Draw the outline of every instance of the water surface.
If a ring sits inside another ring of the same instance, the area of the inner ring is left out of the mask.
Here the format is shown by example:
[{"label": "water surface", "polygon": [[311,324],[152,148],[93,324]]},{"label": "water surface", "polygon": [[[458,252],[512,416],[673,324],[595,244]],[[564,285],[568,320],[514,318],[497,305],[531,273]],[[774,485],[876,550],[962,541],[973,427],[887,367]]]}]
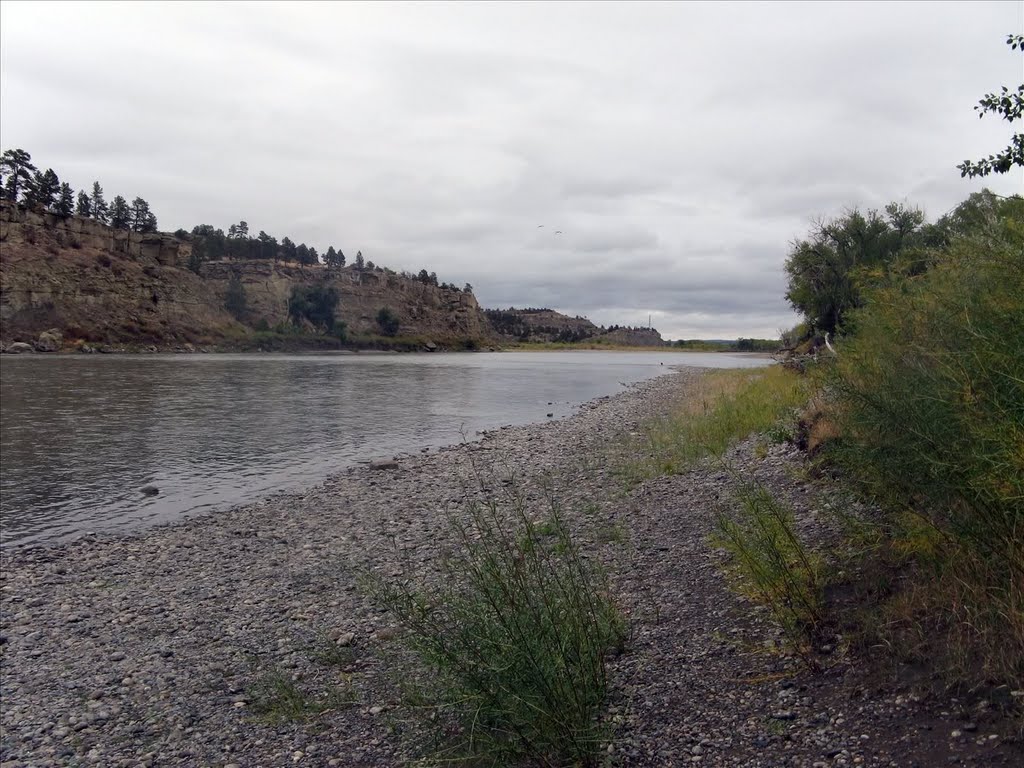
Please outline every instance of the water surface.
[{"label": "water surface", "polygon": [[[254,500],[276,491],[306,488],[359,461],[457,443],[481,430],[566,416],[588,400],[620,391],[626,385],[665,373],[671,366],[746,367],[766,364],[761,357],[707,353],[583,351],[404,355],[261,355],[3,356],[0,375],[0,543],[56,542],[87,533],[128,531]],[[138,490],[147,483],[158,486],[160,494],[146,498]]]}]

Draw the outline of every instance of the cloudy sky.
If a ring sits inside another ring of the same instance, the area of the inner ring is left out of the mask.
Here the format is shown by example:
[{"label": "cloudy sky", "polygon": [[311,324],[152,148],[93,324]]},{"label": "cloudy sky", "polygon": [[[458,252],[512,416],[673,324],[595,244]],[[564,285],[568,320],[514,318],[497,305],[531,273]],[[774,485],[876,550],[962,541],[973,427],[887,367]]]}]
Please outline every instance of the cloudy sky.
[{"label": "cloudy sky", "polygon": [[[1024,32],[1024,2],[691,4],[591,3],[410,4],[396,3],[20,3],[0,2],[0,143],[27,151],[78,189],[99,178],[107,193],[148,199],[164,230],[247,220],[251,228],[325,249],[331,244],[396,269],[435,270],[442,281],[471,282],[485,307],[548,306],[604,324],[646,324],[649,316],[667,338],[770,336],[796,321],[783,298],[786,248],[817,217],[899,200],[921,206],[934,219],[984,184],[962,180],[954,165],[1006,147],[1012,128],[990,117],[979,121],[971,108],[984,93],[1024,78],[1024,58],[1003,44],[1006,34]],[[986,181],[999,194],[1019,192],[1024,182],[1020,172]]]}]

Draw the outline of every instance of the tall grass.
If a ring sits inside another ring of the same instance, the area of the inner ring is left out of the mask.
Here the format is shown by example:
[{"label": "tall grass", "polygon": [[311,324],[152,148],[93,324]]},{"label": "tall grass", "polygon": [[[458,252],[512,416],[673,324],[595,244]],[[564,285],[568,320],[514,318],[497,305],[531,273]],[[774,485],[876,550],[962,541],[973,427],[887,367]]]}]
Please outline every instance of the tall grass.
[{"label": "tall grass", "polygon": [[732,557],[732,569],[741,591],[769,607],[793,648],[806,660],[813,663],[806,644],[823,620],[823,583],[821,558],[804,545],[795,533],[793,513],[761,486],[744,483],[737,492],[738,510],[718,513],[713,541],[727,551]]},{"label": "tall grass", "polygon": [[778,439],[785,437],[780,422],[808,399],[810,388],[808,379],[793,371],[777,365],[766,368],[712,371],[703,376],[669,416],[649,425],[640,443],[635,450],[640,456],[627,462],[623,471],[628,482],[634,483],[656,476],[681,472],[698,460],[708,456],[720,456],[734,442],[757,432],[766,432]]},{"label": "tall grass", "polygon": [[889,553],[920,571],[913,604],[904,602],[890,624],[927,637],[940,629],[947,640],[945,667],[958,676],[1024,683],[1024,230],[1021,217],[1011,218],[980,236],[958,241],[934,257],[931,268],[919,275],[901,276],[876,289],[854,319],[854,332],[844,344],[827,384],[836,405],[836,417],[843,436],[833,455],[864,488],[888,510]]},{"label": "tall grass", "polygon": [[444,561],[440,578],[433,583],[406,583],[385,589],[383,599],[408,632],[412,648],[432,675],[432,685],[425,689],[425,700],[438,721],[452,725],[447,738],[437,745],[435,757],[444,761],[506,765],[526,762],[542,766],[595,765],[603,734],[597,718],[606,694],[605,654],[625,641],[626,625],[600,572],[581,554],[553,501],[546,523],[534,524],[521,504],[510,515],[494,502],[473,507],[465,520],[452,520],[458,552]]}]

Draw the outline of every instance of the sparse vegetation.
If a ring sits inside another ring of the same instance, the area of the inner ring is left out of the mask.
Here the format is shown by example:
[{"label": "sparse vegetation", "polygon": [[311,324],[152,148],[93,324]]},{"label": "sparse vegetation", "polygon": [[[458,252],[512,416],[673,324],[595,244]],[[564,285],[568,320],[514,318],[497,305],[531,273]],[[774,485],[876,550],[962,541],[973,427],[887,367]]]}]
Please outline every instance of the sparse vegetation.
[{"label": "sparse vegetation", "polygon": [[720,456],[732,443],[754,432],[772,431],[781,420],[805,402],[810,392],[810,382],[780,365],[761,369],[740,369],[713,371],[706,374],[669,416],[648,426],[638,451],[642,451],[642,457],[627,463],[623,471],[628,481],[634,483],[646,478],[683,471],[693,462],[707,456]]},{"label": "sparse vegetation", "polygon": [[553,501],[543,523],[534,523],[520,500],[510,512],[493,503],[472,508],[466,520],[452,520],[457,552],[443,561],[441,578],[433,585],[405,583],[383,590],[383,599],[407,630],[410,644],[432,677],[419,696],[422,706],[448,728],[435,756],[444,761],[505,765],[527,762],[541,766],[595,765],[603,734],[597,718],[606,692],[605,654],[625,641],[626,624],[610,596],[603,576],[582,556]]}]

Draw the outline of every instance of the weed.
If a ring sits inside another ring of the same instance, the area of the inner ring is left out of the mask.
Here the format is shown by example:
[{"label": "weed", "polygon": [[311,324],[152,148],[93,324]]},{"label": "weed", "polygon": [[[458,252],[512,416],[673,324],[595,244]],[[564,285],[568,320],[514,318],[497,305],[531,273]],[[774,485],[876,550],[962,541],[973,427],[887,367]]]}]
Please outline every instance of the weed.
[{"label": "weed", "polygon": [[433,684],[417,693],[433,717],[451,726],[444,739],[433,748],[444,761],[481,761],[504,765],[524,760],[540,765],[595,765],[603,735],[597,717],[606,693],[605,653],[625,642],[626,623],[609,595],[606,579],[581,555],[555,504],[551,499],[546,521],[540,525],[531,521],[522,503],[514,503],[510,514],[493,502],[470,508],[467,519],[451,519],[460,554],[445,559],[437,585],[405,583],[381,589],[380,595],[408,631],[410,646],[430,673]]},{"label": "weed", "polygon": [[275,669],[257,681],[249,690],[251,711],[266,721],[275,723],[301,721],[340,707],[350,705],[355,701],[352,692],[346,685],[332,687],[323,697],[313,698],[303,691],[291,677]]},{"label": "weed", "polygon": [[792,513],[761,486],[746,484],[736,493],[741,508],[735,513],[721,512],[717,517],[714,541],[732,556],[732,567],[741,590],[767,606],[783,629],[791,647],[813,666],[807,651],[807,641],[823,620],[821,560],[805,547],[795,534]]}]

